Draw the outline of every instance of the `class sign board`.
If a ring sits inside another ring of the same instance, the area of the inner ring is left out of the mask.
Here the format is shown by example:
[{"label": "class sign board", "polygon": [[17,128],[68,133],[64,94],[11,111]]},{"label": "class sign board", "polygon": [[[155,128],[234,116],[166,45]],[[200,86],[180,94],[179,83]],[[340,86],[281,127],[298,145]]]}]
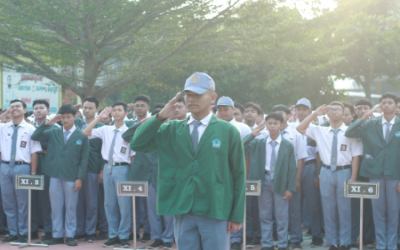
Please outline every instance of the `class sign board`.
[{"label": "class sign board", "polygon": [[138,196],[147,197],[148,195],[148,182],[132,181],[124,181],[122,182],[118,181],[118,195],[121,196]]},{"label": "class sign board", "polygon": [[261,194],[261,181],[259,180],[247,180],[246,183],[246,196],[260,196]]},{"label": "class sign board", "polygon": [[345,197],[354,198],[378,199],[379,197],[379,183],[375,183],[357,182],[349,183],[345,182],[345,188],[344,193],[345,191]]},{"label": "class sign board", "polygon": [[16,175],[15,182],[16,180],[16,189],[26,189],[39,190],[43,190],[44,188],[44,176],[42,175]]}]

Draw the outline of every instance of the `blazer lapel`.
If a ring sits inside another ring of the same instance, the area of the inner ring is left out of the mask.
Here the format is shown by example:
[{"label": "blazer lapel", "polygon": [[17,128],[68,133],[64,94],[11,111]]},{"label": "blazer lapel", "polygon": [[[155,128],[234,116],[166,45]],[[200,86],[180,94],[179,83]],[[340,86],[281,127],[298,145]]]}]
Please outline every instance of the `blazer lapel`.
[{"label": "blazer lapel", "polygon": [[283,137],[281,143],[281,144],[279,148],[277,161],[275,167],[275,172],[277,171],[277,167],[278,168],[282,165],[283,157],[286,153],[287,155],[287,149],[285,144],[283,140]]},{"label": "blazer lapel", "polygon": [[399,130],[399,126],[400,120],[399,118],[395,117],[395,122],[392,127],[391,131],[389,135],[389,138],[387,144],[389,144],[391,140]]},{"label": "blazer lapel", "polygon": [[[197,149],[196,155],[198,154],[204,145],[208,142],[210,137],[213,136],[214,132],[213,126],[218,122],[216,117],[213,115],[210,121],[210,122],[207,127],[199,142]],[[211,145],[211,141],[209,145],[210,147]]]},{"label": "blazer lapel", "polygon": [[382,122],[382,117],[381,119],[377,119],[376,122],[376,126],[375,126],[378,136],[382,142],[385,142],[383,135]]},{"label": "blazer lapel", "polygon": [[80,129],[77,127],[73,133],[71,134],[66,143],[64,146],[65,147],[70,144],[73,143],[77,142],[76,141],[77,136],[78,137]]},{"label": "blazer lapel", "polygon": [[184,144],[185,142],[187,149],[188,147],[193,156],[193,147],[191,139],[189,124],[188,126],[187,121],[186,119],[184,122],[183,121],[178,132],[178,138],[184,138]]}]

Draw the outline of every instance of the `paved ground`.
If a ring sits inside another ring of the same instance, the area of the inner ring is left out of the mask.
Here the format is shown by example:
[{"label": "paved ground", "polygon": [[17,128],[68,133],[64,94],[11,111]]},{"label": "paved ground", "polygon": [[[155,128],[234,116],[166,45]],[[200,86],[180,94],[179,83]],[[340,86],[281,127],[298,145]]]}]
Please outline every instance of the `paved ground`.
[{"label": "paved ground", "polygon": [[[65,245],[59,245],[49,246],[48,249],[59,250],[63,249],[67,249],[69,248],[78,250],[79,249],[91,250],[94,249],[99,249],[103,248],[102,245],[105,241],[98,241],[94,243],[88,243],[80,241],[79,241],[77,247],[69,247]],[[311,237],[304,236],[302,245],[303,249],[304,250],[310,250]],[[18,249],[17,246],[12,246],[8,244],[1,244],[0,247],[1,250],[7,250]],[[138,249],[146,249],[146,245],[147,246],[152,243],[145,243],[139,242],[138,245]],[[25,249],[33,250],[46,249],[48,248],[45,247],[32,247],[34,246]],[[311,248],[314,250],[324,250],[328,249],[328,245],[323,247],[317,248]],[[261,248],[262,247],[258,245],[254,250],[260,250]],[[133,249],[133,244],[131,240],[131,246]],[[176,246],[172,249],[179,249]],[[33,242],[37,242],[37,239],[36,241]],[[302,232],[305,233],[305,231]],[[112,248],[107,248],[110,249]]]}]

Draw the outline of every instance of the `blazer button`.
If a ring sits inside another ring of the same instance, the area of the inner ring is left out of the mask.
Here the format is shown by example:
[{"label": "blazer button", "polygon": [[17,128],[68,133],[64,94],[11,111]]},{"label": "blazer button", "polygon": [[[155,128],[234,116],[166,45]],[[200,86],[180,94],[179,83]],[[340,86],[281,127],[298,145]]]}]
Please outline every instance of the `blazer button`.
[{"label": "blazer button", "polygon": [[196,161],[195,159],[194,163],[198,163],[197,159]]},{"label": "blazer button", "polygon": [[196,177],[197,175],[197,173],[194,173],[193,176]]}]

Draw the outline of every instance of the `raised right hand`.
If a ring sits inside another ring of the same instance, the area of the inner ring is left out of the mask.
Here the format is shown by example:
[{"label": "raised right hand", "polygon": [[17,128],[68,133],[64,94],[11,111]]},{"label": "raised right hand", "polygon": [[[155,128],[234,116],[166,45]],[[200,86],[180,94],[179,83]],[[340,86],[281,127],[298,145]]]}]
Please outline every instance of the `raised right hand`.
[{"label": "raised right hand", "polygon": [[332,108],[330,105],[323,105],[319,107],[314,113],[315,114],[318,116],[325,115],[328,111],[328,110]]},{"label": "raised right hand", "polygon": [[102,119],[104,118],[108,118],[111,112],[112,112],[112,108],[110,107],[108,107],[104,109],[98,116],[99,117]]},{"label": "raised right hand", "polygon": [[6,109],[0,116],[0,120],[2,120],[6,118],[6,115],[7,117],[10,113],[10,109],[12,109],[10,107]]},{"label": "raised right hand", "polygon": [[254,129],[252,131],[252,135],[253,137],[257,137],[257,136],[261,135],[261,131],[265,129],[266,126],[262,123],[259,124],[261,125],[259,125]]},{"label": "raised right hand", "polygon": [[60,122],[61,116],[61,114],[55,116],[54,117],[45,123],[45,125],[53,125],[57,123],[59,120]]},{"label": "raised right hand", "polygon": [[181,96],[181,92],[178,92],[175,97],[172,98],[159,113],[158,112],[157,119],[160,121],[162,121],[169,118],[173,116],[176,108],[176,103],[180,96]]}]

